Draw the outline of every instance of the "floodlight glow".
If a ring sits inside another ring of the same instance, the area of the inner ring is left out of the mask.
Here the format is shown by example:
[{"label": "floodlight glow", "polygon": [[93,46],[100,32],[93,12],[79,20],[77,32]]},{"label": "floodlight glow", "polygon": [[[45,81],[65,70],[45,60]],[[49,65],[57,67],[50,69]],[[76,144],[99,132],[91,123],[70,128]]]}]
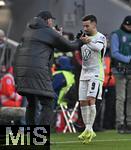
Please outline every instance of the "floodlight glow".
[{"label": "floodlight glow", "polygon": [[5,6],[5,2],[4,1],[0,1],[0,6]]}]

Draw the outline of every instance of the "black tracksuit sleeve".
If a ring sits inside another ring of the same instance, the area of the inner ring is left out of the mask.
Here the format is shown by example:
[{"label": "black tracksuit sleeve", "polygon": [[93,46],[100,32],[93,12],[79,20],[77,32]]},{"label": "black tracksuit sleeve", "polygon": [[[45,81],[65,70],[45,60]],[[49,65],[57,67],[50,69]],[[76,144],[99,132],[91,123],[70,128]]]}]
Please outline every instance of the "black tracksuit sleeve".
[{"label": "black tracksuit sleeve", "polygon": [[54,33],[53,47],[57,48],[57,49],[65,51],[76,50],[80,49],[80,48],[82,45],[83,44],[81,40],[70,41],[66,39],[62,36],[57,33],[55,35]]},{"label": "black tracksuit sleeve", "polygon": [[51,28],[47,28],[44,32],[44,34],[40,34],[42,33],[38,34],[42,36],[39,36],[40,40],[41,40],[45,43],[49,45],[54,48],[56,48],[60,50],[62,50],[66,52],[67,51],[75,50],[79,50],[83,44],[81,40],[78,39],[74,41],[70,41],[66,39],[58,33],[52,29]]}]

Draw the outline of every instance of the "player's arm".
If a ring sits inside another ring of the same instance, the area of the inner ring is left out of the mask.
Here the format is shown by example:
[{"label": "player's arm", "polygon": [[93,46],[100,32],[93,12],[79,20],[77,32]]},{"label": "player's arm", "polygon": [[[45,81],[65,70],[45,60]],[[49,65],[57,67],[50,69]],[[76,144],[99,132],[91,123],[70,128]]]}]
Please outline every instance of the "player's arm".
[{"label": "player's arm", "polygon": [[91,41],[91,42],[88,43],[88,45],[90,49],[96,51],[100,51],[104,49],[102,48],[105,48],[107,44],[106,39],[107,38],[103,35],[101,35],[97,40],[96,42]]},{"label": "player's arm", "polygon": [[87,44],[90,49],[94,51],[101,51],[104,47],[105,46],[104,43],[100,42],[95,42],[97,43],[91,42]]},{"label": "player's arm", "polygon": [[89,36],[84,36],[86,37],[81,37],[81,40],[85,43],[86,43],[89,48],[94,51],[101,51],[106,45],[106,38],[103,36],[99,37],[99,39],[95,42],[92,41]]}]

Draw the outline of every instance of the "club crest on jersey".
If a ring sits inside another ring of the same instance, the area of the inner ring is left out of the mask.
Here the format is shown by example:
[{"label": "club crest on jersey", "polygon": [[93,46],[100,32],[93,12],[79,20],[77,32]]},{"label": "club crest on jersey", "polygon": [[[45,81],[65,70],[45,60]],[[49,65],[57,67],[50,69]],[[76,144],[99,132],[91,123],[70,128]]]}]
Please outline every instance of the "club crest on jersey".
[{"label": "club crest on jersey", "polygon": [[91,54],[91,51],[87,49],[85,49],[82,53],[82,57],[84,61],[87,61]]}]

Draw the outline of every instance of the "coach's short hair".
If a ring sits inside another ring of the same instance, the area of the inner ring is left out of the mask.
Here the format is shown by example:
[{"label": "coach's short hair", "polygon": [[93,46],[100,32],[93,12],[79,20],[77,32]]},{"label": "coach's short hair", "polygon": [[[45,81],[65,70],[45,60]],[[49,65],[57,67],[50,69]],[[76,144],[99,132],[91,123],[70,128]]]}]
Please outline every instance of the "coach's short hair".
[{"label": "coach's short hair", "polygon": [[82,21],[86,21],[90,20],[92,22],[96,22],[97,25],[97,18],[93,15],[86,15],[88,16],[84,16],[82,19]]}]

